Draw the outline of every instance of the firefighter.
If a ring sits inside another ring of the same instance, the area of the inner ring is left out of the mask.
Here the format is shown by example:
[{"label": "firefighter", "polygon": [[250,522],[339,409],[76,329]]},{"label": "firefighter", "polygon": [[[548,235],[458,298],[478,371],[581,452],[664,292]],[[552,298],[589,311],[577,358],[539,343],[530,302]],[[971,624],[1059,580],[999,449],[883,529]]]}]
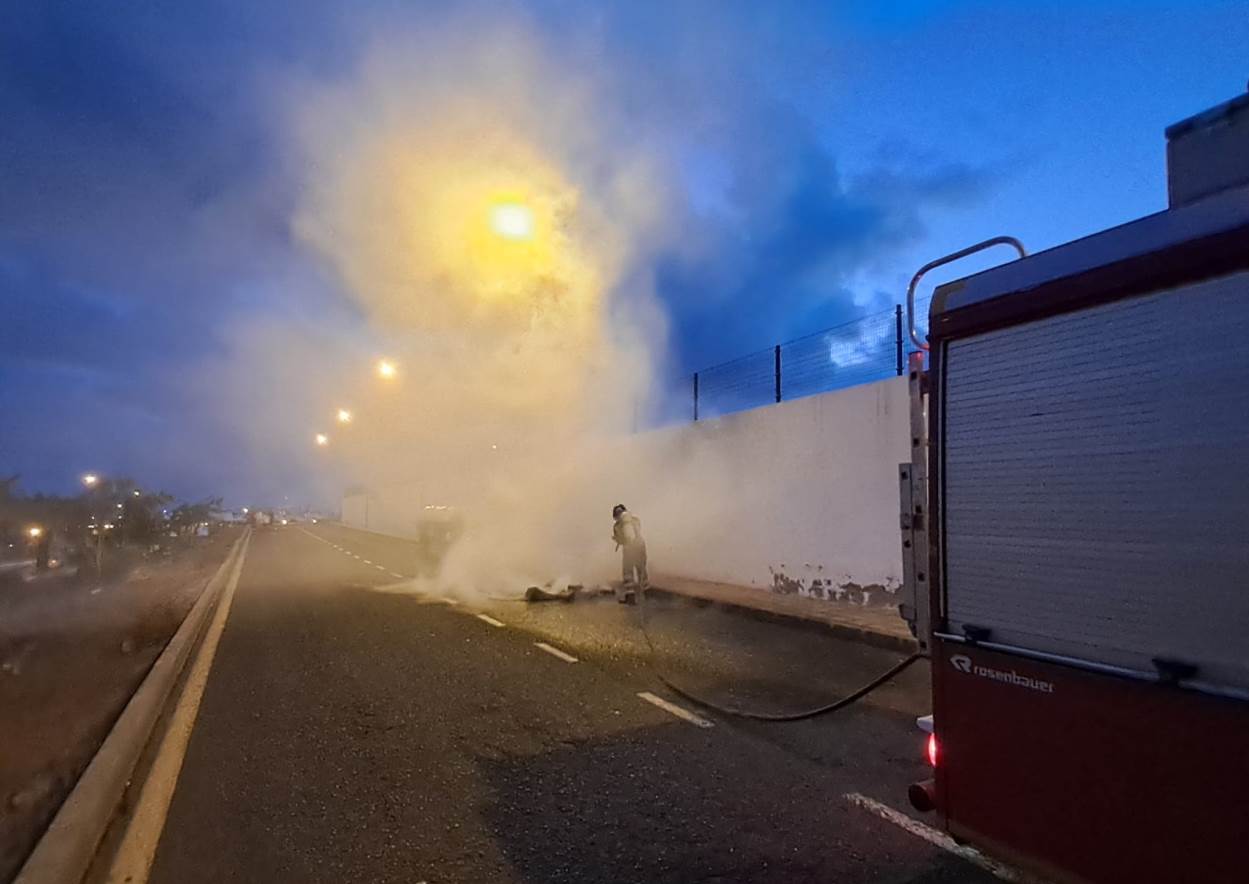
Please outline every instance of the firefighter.
[{"label": "firefighter", "polygon": [[622,603],[633,603],[635,599],[635,589],[639,588],[645,590],[648,584],[646,545],[641,533],[640,520],[622,504],[617,504],[613,509],[613,536],[617,549],[622,551],[622,572],[623,580],[617,599]]}]

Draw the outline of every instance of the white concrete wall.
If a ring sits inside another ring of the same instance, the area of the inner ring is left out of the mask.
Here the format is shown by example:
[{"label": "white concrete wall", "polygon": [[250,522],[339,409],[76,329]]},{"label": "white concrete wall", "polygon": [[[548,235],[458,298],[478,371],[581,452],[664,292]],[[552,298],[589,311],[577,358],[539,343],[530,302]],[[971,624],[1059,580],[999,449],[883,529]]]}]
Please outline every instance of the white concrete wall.
[{"label": "white concrete wall", "polygon": [[408,482],[372,488],[344,495],[342,501],[342,522],[349,526],[406,538],[415,537],[423,505],[418,484],[414,482]]},{"label": "white concrete wall", "polygon": [[354,527],[364,529],[369,529],[368,518],[369,500],[367,492],[357,491],[344,494],[341,503],[341,518],[344,524]]},{"label": "white concrete wall", "polygon": [[[724,416],[638,437],[643,444],[680,445],[689,459],[710,465],[683,478],[675,494],[664,495],[660,510],[629,504],[642,516],[656,572],[819,596],[860,604],[895,604],[894,594],[901,579],[897,465],[909,458],[909,411],[906,378],[896,378]],[[692,534],[678,522],[686,515],[698,527]]]},{"label": "white concrete wall", "polygon": [[[909,457],[909,414],[906,378],[896,378],[628,437],[588,460],[609,466],[588,468],[583,478],[561,492],[560,504],[579,523],[592,527],[584,546],[585,581],[609,576],[610,542],[594,544],[610,534],[610,505],[622,501],[642,519],[653,572],[827,598],[851,604],[894,605],[901,572],[896,465]],[[412,538],[427,503],[455,502],[446,488],[437,500],[424,501],[419,482],[409,482],[343,498],[343,519],[349,525]]]}]

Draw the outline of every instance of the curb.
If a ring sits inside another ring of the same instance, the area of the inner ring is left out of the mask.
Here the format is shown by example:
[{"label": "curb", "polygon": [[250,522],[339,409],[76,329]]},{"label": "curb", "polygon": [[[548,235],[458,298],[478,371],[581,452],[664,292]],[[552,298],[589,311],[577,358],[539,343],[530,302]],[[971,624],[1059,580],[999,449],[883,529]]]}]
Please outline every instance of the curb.
[{"label": "curb", "polygon": [[[758,608],[734,602],[684,594],[652,584],[646,591],[669,599],[680,600],[697,607],[713,607],[739,615],[762,621],[775,623],[826,634],[878,648],[909,654],[916,652],[920,647],[912,637],[879,632],[866,627],[836,623],[808,618],[798,615]],[[419,543],[410,538],[347,525],[339,521],[322,520],[343,529],[413,544]]]},{"label": "curb", "polygon": [[251,529],[246,527],[144,678],[20,870],[13,884],[73,884],[82,880],[95,857],[99,844],[122,800],[136,766],[170,694],[193,650],[197,647],[231,569],[239,562]]},{"label": "curb", "polygon": [[689,595],[653,585],[646,589],[648,593],[688,603],[696,607],[712,607],[756,620],[781,624],[814,632],[826,634],[878,648],[909,654],[918,650],[918,644],[913,638],[878,632],[865,627],[836,623],[753,607],[734,602]]}]

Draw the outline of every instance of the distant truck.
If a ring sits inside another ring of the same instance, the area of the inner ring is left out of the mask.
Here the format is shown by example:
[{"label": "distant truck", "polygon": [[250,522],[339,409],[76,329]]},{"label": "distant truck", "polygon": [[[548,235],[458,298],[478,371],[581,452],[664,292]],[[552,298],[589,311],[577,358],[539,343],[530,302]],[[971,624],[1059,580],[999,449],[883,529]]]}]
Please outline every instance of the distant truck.
[{"label": "distant truck", "polygon": [[[934,778],[911,788],[912,804],[936,812],[951,835],[1061,882],[1249,881],[1249,393],[1249,94],[1168,128],[1168,210],[938,287],[929,314],[929,338],[910,362],[913,459],[901,467],[905,615],[932,661],[933,711],[927,748]],[[1020,245],[1003,237],[932,263],[918,274],[988,245]]]}]

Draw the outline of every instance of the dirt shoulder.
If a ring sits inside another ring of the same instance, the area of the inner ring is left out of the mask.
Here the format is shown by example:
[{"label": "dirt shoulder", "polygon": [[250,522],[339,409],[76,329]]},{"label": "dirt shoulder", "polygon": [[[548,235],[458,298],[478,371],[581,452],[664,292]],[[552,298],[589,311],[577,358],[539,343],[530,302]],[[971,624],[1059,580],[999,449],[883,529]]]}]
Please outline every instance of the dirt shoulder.
[{"label": "dirt shoulder", "polygon": [[102,584],[87,575],[68,577],[50,576],[30,581],[8,580],[0,584],[0,747],[0,881],[10,881],[133,693],[237,538],[238,529],[227,529],[205,539],[187,539],[165,556],[144,558],[135,553],[124,562],[124,573],[106,574]]}]

